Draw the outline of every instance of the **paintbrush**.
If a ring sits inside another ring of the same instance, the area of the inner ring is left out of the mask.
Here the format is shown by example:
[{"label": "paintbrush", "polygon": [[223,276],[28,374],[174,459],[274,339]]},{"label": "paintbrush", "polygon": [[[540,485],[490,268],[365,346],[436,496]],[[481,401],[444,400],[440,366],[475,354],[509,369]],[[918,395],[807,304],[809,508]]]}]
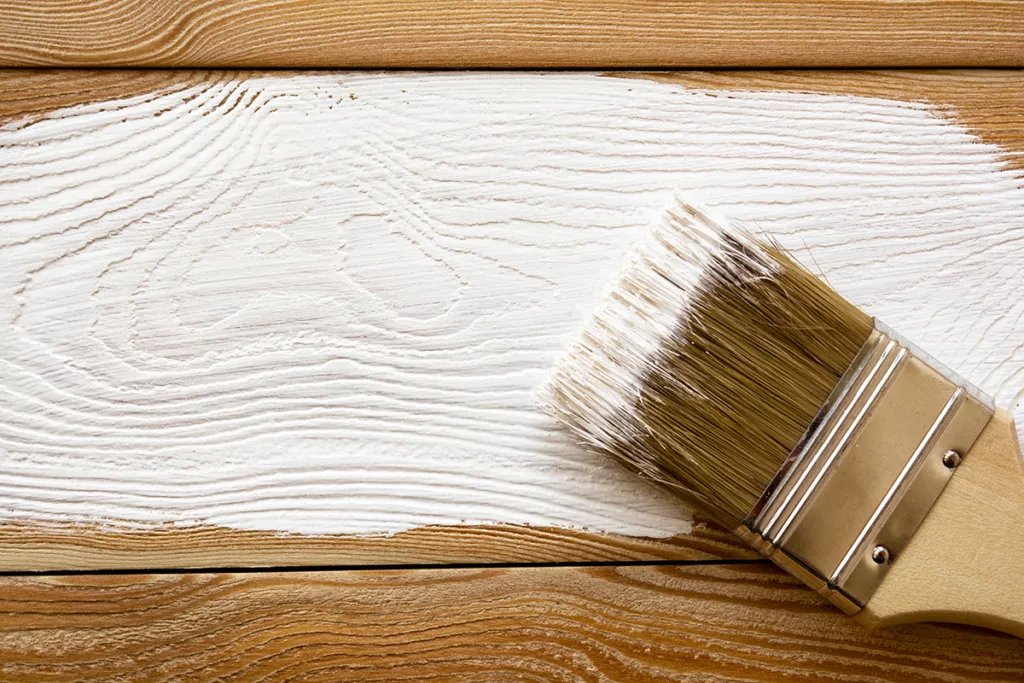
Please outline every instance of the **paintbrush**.
[{"label": "paintbrush", "polygon": [[544,387],[541,404],[591,450],[611,456],[631,470],[675,493],[691,506],[735,532],[756,549],[870,627],[909,621],[951,621],[991,627],[1024,637],[1024,472],[1012,418],[982,393],[855,307],[805,268],[775,242],[679,197],[629,258],[617,282]]}]

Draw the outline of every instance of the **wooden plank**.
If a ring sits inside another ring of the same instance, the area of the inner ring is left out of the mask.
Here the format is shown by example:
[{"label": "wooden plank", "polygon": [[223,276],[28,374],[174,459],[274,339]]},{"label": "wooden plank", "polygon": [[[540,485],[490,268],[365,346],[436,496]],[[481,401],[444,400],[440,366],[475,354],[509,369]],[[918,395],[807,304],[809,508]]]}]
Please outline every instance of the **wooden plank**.
[{"label": "wooden plank", "polygon": [[1022,79],[1019,72],[658,74],[659,82],[581,74],[362,74],[7,72],[0,78],[0,224],[0,562],[8,569],[387,563],[562,561],[746,556],[719,535],[688,537],[689,514],[665,496],[574,447],[534,406],[537,387],[627,249],[677,186],[769,230],[823,270],[840,290],[1011,407],[1021,401],[1024,283],[1017,267],[1024,209],[1020,176]]},{"label": "wooden plank", "polygon": [[668,538],[647,538],[560,528],[508,525],[492,526],[425,526],[387,536],[283,534],[279,532],[236,529],[207,525],[180,528],[169,525],[134,528],[114,525],[15,523],[0,524],[0,571],[34,571],[52,569],[110,570],[114,569],[203,568],[441,564],[604,562],[650,560],[760,560],[760,555],[744,545],[731,533],[711,523],[697,522],[691,532]]},{"label": "wooden plank", "polygon": [[458,67],[540,68],[671,67],[881,67],[1024,66],[1024,7],[1012,0],[866,0],[859,2],[823,0],[679,2],[591,0],[585,4],[568,0],[451,0],[442,4],[425,0],[317,0],[299,3],[282,0],[187,0],[171,6],[127,0],[104,0],[86,4],[59,0],[25,3],[7,0],[0,5],[0,66],[290,67],[295,68]]},{"label": "wooden plank", "polygon": [[869,633],[771,565],[477,569],[122,576],[16,577],[0,579],[0,679],[22,681],[143,680],[350,681],[503,680],[727,681],[822,680],[845,682],[1018,681],[1024,668],[1024,641],[967,627],[919,625]]}]

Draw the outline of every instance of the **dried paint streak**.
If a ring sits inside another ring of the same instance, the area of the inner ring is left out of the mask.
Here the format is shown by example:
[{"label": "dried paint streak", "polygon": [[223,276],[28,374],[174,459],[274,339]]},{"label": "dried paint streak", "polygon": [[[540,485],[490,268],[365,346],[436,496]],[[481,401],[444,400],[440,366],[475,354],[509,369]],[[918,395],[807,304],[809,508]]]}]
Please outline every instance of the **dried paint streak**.
[{"label": "dried paint streak", "polygon": [[806,246],[835,287],[1009,405],[1024,379],[1024,282],[1018,259],[1024,240],[1024,192],[1019,178],[1002,168],[998,151],[924,105],[857,97],[704,91],[578,74],[339,75],[255,78],[191,86],[182,91],[60,110],[25,128],[12,123],[0,130],[0,519],[208,524],[307,533],[388,533],[427,524],[502,523],[569,526],[654,537],[686,531],[689,513],[645,484],[576,448],[534,405],[536,388],[608,283],[629,246],[678,187],[740,219],[753,220],[801,252]]}]

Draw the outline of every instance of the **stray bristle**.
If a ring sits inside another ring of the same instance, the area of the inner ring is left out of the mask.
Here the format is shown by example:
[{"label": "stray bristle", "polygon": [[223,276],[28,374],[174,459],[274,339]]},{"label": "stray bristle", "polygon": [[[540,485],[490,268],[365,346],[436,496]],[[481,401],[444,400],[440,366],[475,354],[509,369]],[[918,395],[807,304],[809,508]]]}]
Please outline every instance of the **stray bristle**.
[{"label": "stray bristle", "polygon": [[591,449],[613,456],[625,466],[664,486],[730,529],[738,528],[796,445],[872,331],[874,321],[801,266],[777,244],[761,240],[708,211],[678,199],[630,257],[619,280],[546,386],[542,405]]}]

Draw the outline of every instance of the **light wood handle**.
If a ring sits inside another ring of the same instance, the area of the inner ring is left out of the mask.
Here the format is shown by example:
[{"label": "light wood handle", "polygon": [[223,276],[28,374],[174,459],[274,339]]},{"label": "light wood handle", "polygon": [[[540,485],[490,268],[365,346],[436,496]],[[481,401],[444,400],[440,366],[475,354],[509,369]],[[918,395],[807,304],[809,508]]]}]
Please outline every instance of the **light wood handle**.
[{"label": "light wood handle", "polygon": [[858,618],[870,627],[914,621],[947,621],[982,626],[1024,637],[1024,466],[1012,416],[998,410],[957,470],[924,521]]}]

